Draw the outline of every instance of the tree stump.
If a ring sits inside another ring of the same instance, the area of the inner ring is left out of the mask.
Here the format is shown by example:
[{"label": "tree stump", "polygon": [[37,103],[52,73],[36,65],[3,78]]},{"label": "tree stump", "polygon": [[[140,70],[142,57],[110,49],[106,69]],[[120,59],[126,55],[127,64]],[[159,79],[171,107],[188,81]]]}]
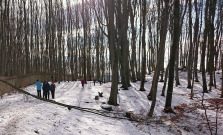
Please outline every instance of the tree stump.
[{"label": "tree stump", "polygon": [[99,100],[99,96],[95,96],[95,100]]},{"label": "tree stump", "polygon": [[131,118],[133,114],[133,112],[131,111],[127,112],[126,113],[126,117],[131,119]]}]

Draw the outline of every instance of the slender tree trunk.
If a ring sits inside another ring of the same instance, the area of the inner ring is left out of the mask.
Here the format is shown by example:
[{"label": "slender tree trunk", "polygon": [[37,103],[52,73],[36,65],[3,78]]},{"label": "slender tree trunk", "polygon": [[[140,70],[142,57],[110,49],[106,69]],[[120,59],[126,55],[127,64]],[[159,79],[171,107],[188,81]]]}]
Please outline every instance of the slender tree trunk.
[{"label": "slender tree trunk", "polygon": [[209,91],[211,91],[211,86],[214,86],[213,81],[213,77],[215,73],[214,68],[214,60],[215,48],[214,44],[215,46],[214,42],[215,38],[214,30],[215,32],[214,22],[216,6],[217,0],[212,0],[210,3],[210,8],[209,10],[211,18],[209,28],[209,38],[208,38],[210,49],[209,67],[210,77],[209,87]]},{"label": "slender tree trunk", "polygon": [[158,81],[161,68],[162,61],[161,59],[163,58],[164,52],[163,54],[165,47],[165,43],[167,32],[168,21],[166,20],[170,19],[167,17],[169,17],[168,13],[169,5],[169,0],[165,0],[165,8],[162,14],[161,30],[160,35],[160,41],[159,52],[157,62],[156,68],[153,79],[152,84],[152,86],[150,92],[151,95],[148,95],[147,97],[148,99],[152,99],[152,102],[149,113],[148,112],[148,116],[152,116],[154,112],[156,101],[156,97]]},{"label": "slender tree trunk", "polygon": [[[175,76],[176,86],[180,85],[179,76],[179,71],[178,73],[179,69],[178,71],[179,61],[179,47],[178,45],[176,56],[175,69]],[[166,75],[165,78],[166,80]]]},{"label": "slender tree trunk", "polygon": [[[165,43],[166,39],[168,24],[169,14],[168,16],[169,4],[169,0],[165,0],[165,7],[162,14],[161,26],[160,37],[160,44],[159,49],[157,62],[155,72],[153,77],[152,86],[150,90],[150,92],[148,96],[146,97],[150,100],[153,100],[154,103],[151,105],[155,106],[156,98],[156,94],[158,82],[160,72],[161,68],[161,65],[163,60],[162,60],[164,56]],[[154,109],[150,109],[151,111],[150,115],[151,114],[153,114]]]},{"label": "slender tree trunk", "polygon": [[83,25],[83,29],[84,37],[83,35],[84,40],[83,43],[84,41],[83,50],[83,76],[85,81],[87,81],[86,72],[86,51],[87,37],[87,28],[86,23],[87,19],[86,21],[86,14],[85,16],[86,12],[85,5],[85,0],[82,0],[82,17]]},{"label": "slender tree trunk", "polygon": [[79,35],[79,17],[78,13],[79,9],[78,6],[76,6],[75,11],[75,18],[77,22],[75,26],[76,30],[76,34],[75,41],[76,45],[75,43],[75,79],[76,81],[79,77],[78,72],[79,74],[78,69],[78,47],[79,41],[78,43]]},{"label": "slender tree trunk", "polygon": [[28,37],[28,29],[27,18],[26,7],[26,3],[27,2],[23,1],[24,7],[24,13],[25,27],[24,26],[25,32],[25,42],[24,40],[25,44],[25,48],[26,60],[26,72],[24,73],[28,74],[30,72],[29,65],[30,67],[29,63],[30,59],[29,61],[29,52]]},{"label": "slender tree trunk", "polygon": [[202,51],[201,60],[202,77],[203,85],[203,92],[205,93],[209,92],[207,90],[206,75],[205,64],[205,59],[206,45],[208,30],[209,25],[208,20],[208,13],[209,1],[206,1],[205,12],[205,27],[203,41]]},{"label": "slender tree trunk", "polygon": [[100,59],[99,54],[99,48],[100,44],[99,46],[100,40],[100,30],[98,30],[97,40],[96,47],[96,80],[99,80],[100,76],[100,70],[99,61],[100,63],[99,59],[100,61],[99,57]]},{"label": "slender tree trunk", "polygon": [[174,0],[174,30],[173,43],[171,48],[169,68],[169,77],[167,93],[166,101],[164,111],[167,112],[173,112],[171,107],[172,101],[173,86],[174,78],[174,68],[175,60],[176,56],[175,58],[175,54],[177,51],[177,49],[179,45],[180,31],[180,22],[179,24],[180,15],[179,10],[180,6],[180,2],[178,0]]},{"label": "slender tree trunk", "polygon": [[198,39],[199,24],[199,14],[197,4],[197,0],[194,1],[195,7],[196,19],[195,19],[194,34],[193,45],[195,46],[194,57],[194,66],[192,80],[191,95],[191,99],[193,99],[194,94],[193,90],[194,86],[194,82],[198,82],[197,69],[198,49],[198,43],[199,39],[198,41],[199,37]]},{"label": "slender tree trunk", "polygon": [[164,96],[165,98],[165,93],[166,85],[168,77],[169,69],[169,62],[166,68],[165,77],[165,78],[163,87],[161,96]]},{"label": "slender tree trunk", "polygon": [[138,90],[142,91],[145,91],[144,85],[145,81],[146,67],[146,44],[145,40],[146,26],[146,0],[143,0],[143,11],[142,9],[143,15],[143,24],[142,28],[143,26],[142,45],[142,64],[141,69],[142,67],[141,72],[141,82],[140,89]]},{"label": "slender tree trunk", "polygon": [[[88,80],[91,80],[93,78],[91,77],[91,67],[92,65],[91,65],[91,33],[89,32],[89,46],[88,46],[88,58],[87,58],[87,77],[88,77]],[[89,26],[89,29],[90,29],[90,26]],[[89,31],[90,31],[90,30]]]},{"label": "slender tree trunk", "polygon": [[[141,62],[140,63],[141,59],[141,44],[142,30],[142,18],[141,20],[142,16],[141,18],[142,13],[140,11],[139,17],[140,15],[140,21],[139,36],[139,42],[138,47],[139,45],[138,50],[138,66],[137,64],[138,68],[137,75],[137,79],[138,81],[141,80],[141,75],[140,72],[141,74],[140,70],[141,70],[140,66]],[[139,2],[139,11],[141,8],[141,4],[142,6],[141,1],[141,0]]]},{"label": "slender tree trunk", "polygon": [[132,58],[131,61],[131,74],[132,72],[131,80],[134,82],[136,82],[135,65],[136,65],[136,30],[134,24],[135,12],[136,8],[135,10],[135,5],[132,6],[134,6],[134,10],[133,7],[132,8],[130,4],[130,19],[132,34],[132,42],[131,40],[132,46],[132,51],[131,55],[132,53],[131,58]]},{"label": "slender tree trunk", "polygon": [[194,59],[194,68],[195,82],[199,82],[198,78],[197,69],[198,55],[199,40],[198,32],[199,30],[199,13],[197,5],[197,0],[194,1],[195,5],[196,17],[195,21],[194,32],[194,44],[195,48]]},{"label": "slender tree trunk", "polygon": [[111,90],[109,99],[108,103],[112,105],[118,105],[117,101],[118,85],[118,63],[117,52],[117,48],[115,44],[115,39],[114,16],[114,12],[115,2],[114,0],[111,0],[107,1],[108,10],[109,20],[108,30],[109,36],[109,46],[111,63],[112,73],[112,79]]},{"label": "slender tree trunk", "polygon": [[[120,56],[121,74],[122,86],[124,90],[128,90],[129,84],[130,86],[129,77],[129,57],[128,53],[129,51],[127,35],[128,25],[128,18],[129,14],[128,7],[128,1],[122,1],[124,2],[118,1],[118,8],[117,10],[118,14],[116,19],[118,24],[118,43],[116,44],[120,45],[118,44],[122,45],[118,48],[121,48],[120,52]],[[121,10],[122,9],[124,10]]]},{"label": "slender tree trunk", "polygon": [[222,79],[220,80],[222,80],[221,93],[221,98],[223,98],[223,53],[220,55],[222,55],[221,58],[221,62],[222,74]]},{"label": "slender tree trunk", "polygon": [[[0,75],[2,75],[3,71],[3,35],[1,31],[0,34],[0,62],[1,60],[0,69]],[[3,12],[2,14],[3,10],[1,10],[0,13],[0,28],[2,32],[3,30]],[[2,9],[2,0],[0,3],[0,9]]]},{"label": "slender tree trunk", "polygon": [[[179,76],[179,68],[178,70],[179,62],[179,53],[181,53],[180,61],[180,65],[183,66],[185,65],[183,64],[182,60],[183,62],[182,58],[183,60],[182,56],[183,58],[182,53],[182,47],[183,45],[184,44],[180,43],[181,52],[179,52],[179,46],[178,46],[176,55],[175,70],[175,79],[176,83],[175,81],[176,86],[180,85]],[[182,29],[184,18],[185,15],[187,10],[188,0],[186,0],[184,11],[181,17],[180,22],[180,36],[182,32]],[[172,31],[171,33],[173,33]]]},{"label": "slender tree trunk", "polygon": [[192,7],[191,0],[189,0],[189,4],[188,2],[189,6],[189,39],[190,43],[189,52],[188,63],[187,61],[188,65],[188,68],[187,66],[188,72],[188,77],[187,75],[188,80],[188,84],[187,88],[191,89],[192,85],[191,87],[192,72],[193,58],[193,48],[192,33]]}]

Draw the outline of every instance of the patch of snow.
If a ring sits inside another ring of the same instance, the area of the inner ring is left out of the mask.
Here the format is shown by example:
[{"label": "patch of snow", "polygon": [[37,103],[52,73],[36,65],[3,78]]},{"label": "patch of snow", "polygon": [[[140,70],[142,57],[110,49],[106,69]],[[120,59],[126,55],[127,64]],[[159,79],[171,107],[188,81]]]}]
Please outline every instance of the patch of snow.
[{"label": "patch of snow", "polygon": [[[141,122],[136,122],[127,120],[115,119],[101,116],[94,114],[73,109],[69,111],[67,108],[39,100],[29,96],[24,100],[23,94],[19,93],[5,94],[0,101],[0,135],[25,135],[30,134],[53,135],[59,135],[63,134],[68,135],[79,135],[77,134],[86,135],[145,135],[149,134],[154,135],[158,134],[161,135],[176,135],[180,134],[185,135],[190,135],[197,134],[195,135],[209,134],[209,130],[207,128],[206,121],[204,115],[204,111],[202,108],[198,108],[193,111],[184,114],[185,116],[173,121],[168,119],[178,116],[173,114],[165,114],[163,111],[165,105],[166,97],[160,96],[163,85],[164,84],[159,82],[157,96],[157,100],[153,118],[147,119]],[[80,81],[55,83],[56,87],[55,94],[55,101],[70,105],[86,108],[90,108],[99,110],[103,110],[102,107],[109,107],[111,106],[106,104],[109,98],[111,83],[105,83],[101,85],[97,82],[95,87],[91,81],[83,88]],[[145,91],[139,91],[140,86],[140,82],[132,83],[128,90],[119,90],[118,101],[119,106],[112,106],[115,112],[119,112],[124,113],[133,111],[131,112],[145,118],[150,108],[151,102],[147,100],[147,96],[149,93],[152,83],[152,75],[146,76]],[[194,91],[195,95],[193,100],[190,99],[190,89],[187,89],[187,72],[180,72],[180,81],[181,85],[177,87],[174,87],[172,103],[172,107],[184,104],[192,108],[194,104],[201,105],[202,89],[201,74],[199,77],[200,82],[194,84]],[[211,93],[205,93],[205,99],[212,98],[216,98],[220,97],[221,79],[220,81],[221,74],[216,74],[217,89],[213,88]],[[223,114],[219,113],[218,120],[219,118],[218,135],[223,134]],[[215,122],[215,110],[207,110],[208,118],[213,122]],[[35,85],[31,85],[24,89],[33,94],[37,94]],[[99,97],[99,100],[95,100],[95,96],[98,96],[98,92],[103,92],[103,97]],[[177,114],[181,114],[178,111]]]}]

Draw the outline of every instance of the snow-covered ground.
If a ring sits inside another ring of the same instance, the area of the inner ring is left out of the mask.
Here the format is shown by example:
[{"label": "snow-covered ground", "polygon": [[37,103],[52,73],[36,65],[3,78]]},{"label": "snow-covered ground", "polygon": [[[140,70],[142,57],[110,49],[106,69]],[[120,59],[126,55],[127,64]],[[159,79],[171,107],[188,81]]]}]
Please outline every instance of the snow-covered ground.
[{"label": "snow-covered ground", "polygon": [[[176,135],[180,134],[187,135],[196,135],[211,134],[207,127],[204,111],[201,106],[202,88],[201,83],[195,83],[194,93],[195,93],[193,101],[190,98],[190,90],[187,89],[186,72],[183,72],[179,74],[181,79],[180,81],[181,85],[177,87],[174,87],[172,106],[177,114],[167,114],[163,113],[166,98],[161,96],[161,91],[164,83],[159,82],[158,87],[157,99],[156,106],[153,118],[147,119],[141,122],[136,122],[127,120],[123,120],[105,117],[94,114],[73,109],[69,110],[66,108],[30,97],[27,100],[23,94],[19,93],[12,93],[3,95],[0,100],[0,135],[33,135],[37,134],[46,135],[145,135],[149,134],[154,135]],[[92,82],[88,82],[83,89],[80,82],[61,82],[60,84],[56,83],[55,101],[66,104],[71,105],[102,110],[101,105],[108,101],[110,91],[111,83],[105,83],[100,86],[97,82],[95,87]],[[146,91],[144,92],[138,91],[140,86],[140,82],[132,83],[129,90],[119,90],[118,101],[120,105],[112,108],[116,111],[123,113],[130,111],[134,113],[136,118],[141,118],[148,113],[151,103],[147,98],[152,82],[152,76],[146,76],[147,81],[145,85]],[[213,88],[212,92],[205,94],[205,99],[210,98],[220,98],[220,74],[216,74],[217,82],[217,89]],[[218,112],[218,134],[223,135],[223,112]],[[211,121],[211,128],[215,131],[215,110],[207,110],[208,117]],[[32,85],[25,88],[26,91],[36,95],[36,85]],[[98,95],[98,92],[103,92],[103,97],[99,97],[99,100],[95,100],[95,96]],[[209,105],[206,101],[205,105]]]}]

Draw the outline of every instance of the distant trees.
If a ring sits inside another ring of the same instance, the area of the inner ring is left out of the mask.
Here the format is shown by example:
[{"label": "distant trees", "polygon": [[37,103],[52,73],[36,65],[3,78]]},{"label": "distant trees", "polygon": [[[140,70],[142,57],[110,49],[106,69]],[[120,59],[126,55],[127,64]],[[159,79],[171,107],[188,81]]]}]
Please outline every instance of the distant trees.
[{"label": "distant trees", "polygon": [[[72,80],[76,80],[84,77],[85,80],[91,80],[94,76],[95,80],[112,81],[111,94],[109,100],[110,104],[117,105],[118,83],[122,83],[121,88],[128,90],[131,85],[130,80],[133,82],[142,81],[139,90],[143,91],[150,89],[147,99],[152,100],[152,105],[150,109],[150,115],[152,115],[155,107],[158,81],[166,83],[168,79],[167,101],[166,108],[171,107],[171,98],[174,80],[175,77],[176,86],[180,85],[178,70],[178,66],[185,67],[188,72],[188,87],[193,93],[193,88],[194,82],[199,82],[198,72],[199,66],[202,73],[202,80],[203,92],[208,92],[207,77],[209,77],[209,92],[213,86],[217,88],[215,76],[215,71],[222,68],[222,16],[222,5],[219,0],[206,1],[190,0],[183,1],[183,0],[176,1],[164,0],[151,1],[143,0],[79,0],[75,1],[67,0],[45,0],[41,1],[37,0],[0,0],[0,76],[14,76],[25,75],[35,73],[43,73],[52,75],[55,81]],[[154,71],[151,89],[145,87],[146,77],[146,73],[150,74]],[[163,86],[163,97],[166,85]],[[168,67],[165,66],[169,63]]]}]

